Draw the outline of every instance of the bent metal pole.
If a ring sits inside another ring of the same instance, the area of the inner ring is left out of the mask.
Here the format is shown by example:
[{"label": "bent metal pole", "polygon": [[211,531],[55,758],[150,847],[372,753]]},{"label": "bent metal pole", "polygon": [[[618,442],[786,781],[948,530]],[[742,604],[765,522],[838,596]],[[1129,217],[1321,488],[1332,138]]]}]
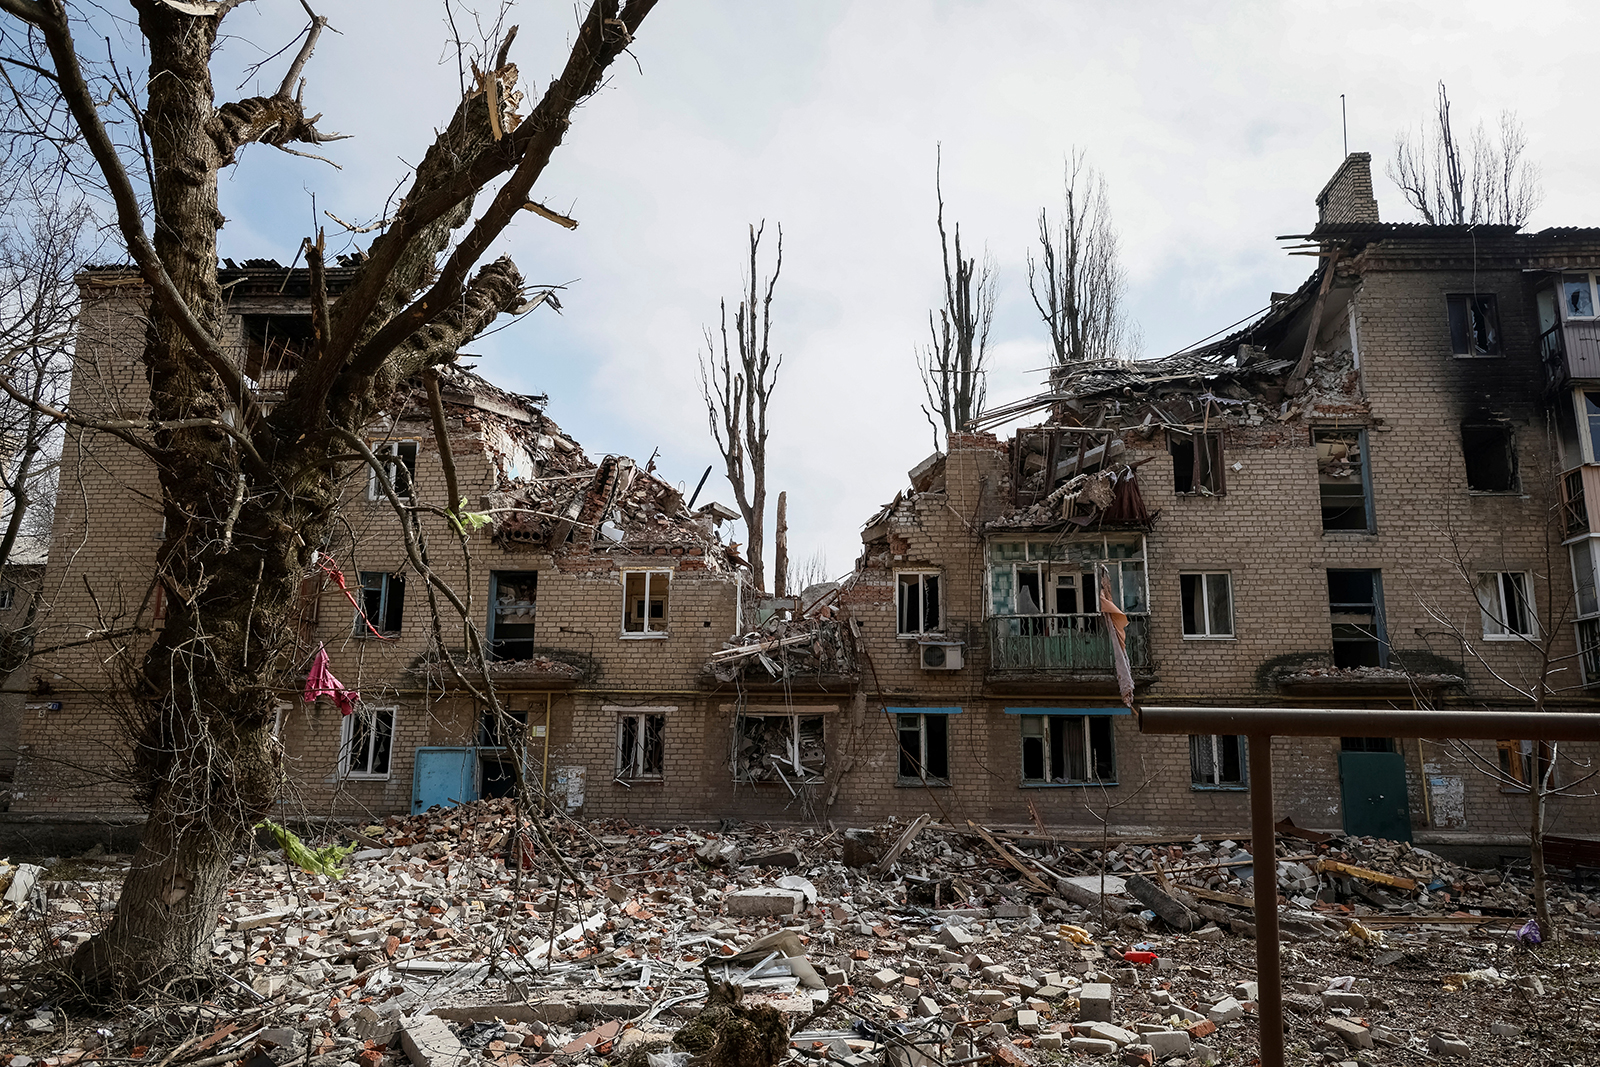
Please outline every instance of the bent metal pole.
[{"label": "bent metal pole", "polygon": [[1543,741],[1600,741],[1600,714],[1562,712],[1416,711],[1373,709],[1229,708],[1225,707],[1147,707],[1135,711],[1141,734],[1241,734],[1249,737],[1249,775],[1258,987],[1258,1014],[1261,1067],[1285,1067],[1275,843],[1271,770],[1271,744],[1274,736],[1364,736],[1419,737],[1490,740],[1508,738]]}]

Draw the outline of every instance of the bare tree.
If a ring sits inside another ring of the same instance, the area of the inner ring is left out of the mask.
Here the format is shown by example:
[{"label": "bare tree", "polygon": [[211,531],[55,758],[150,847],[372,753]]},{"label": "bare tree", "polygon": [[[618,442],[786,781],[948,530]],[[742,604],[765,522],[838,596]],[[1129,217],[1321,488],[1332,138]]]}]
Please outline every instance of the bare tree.
[{"label": "bare tree", "polygon": [[734,322],[735,336],[730,346],[725,300],[721,301],[720,358],[713,332],[705,330],[707,351],[700,359],[700,382],[710,428],[724,462],[725,471],[746,526],[748,558],[758,591],[766,591],[764,563],[768,407],[781,365],[781,355],[773,357],[770,346],[771,304],[782,265],[782,229],[778,225],[775,264],[763,288],[758,281],[758,254],[765,223],[749,227],[749,265]]},{"label": "bare tree", "polygon": [[952,272],[952,243],[944,227],[941,172],[942,156],[936,156],[937,225],[940,237],[944,278],[944,305],[930,314],[931,345],[917,358],[927,403],[922,410],[933,427],[936,449],[941,424],[947,439],[981,414],[985,403],[987,346],[997,294],[997,270],[987,250],[980,270],[976,258],[964,257],[958,223],[953,227],[954,268]]},{"label": "bare tree", "polygon": [[1427,225],[1497,224],[1522,225],[1544,199],[1539,166],[1523,158],[1527,138],[1515,112],[1501,111],[1497,135],[1492,137],[1481,120],[1473,129],[1469,145],[1459,143],[1453,131],[1445,83],[1439,82],[1435,113],[1417,130],[1398,133],[1387,173]]},{"label": "bare tree", "polygon": [[[222,338],[223,296],[218,277],[218,175],[249,145],[321,145],[334,139],[303,106],[304,72],[327,19],[314,15],[275,92],[218,105],[211,74],[221,24],[240,0],[132,0],[149,76],[134,79],[98,62],[104,28],[78,19],[103,17],[97,5],[69,7],[65,0],[0,0],[0,48],[10,106],[2,128],[13,159],[59,151],[68,173],[90,160],[88,176],[111,206],[119,239],[151,294],[142,351],[150,402],[136,419],[49,407],[49,413],[84,433],[109,435],[147,459],[159,476],[165,531],[157,556],[166,623],[143,654],[133,692],[137,794],[149,815],[111,925],[79,949],[73,964],[85,984],[134,988],[204,969],[231,861],[276,800],[281,784],[280,753],[271,736],[273,692],[289,680],[300,583],[339,528],[343,478],[354,457],[375,470],[387,497],[402,509],[363,433],[405,384],[448,361],[501,314],[529,306],[529,288],[509,258],[478,264],[524,207],[579,105],[599,88],[611,63],[627,49],[655,0],[594,0],[579,17],[564,67],[525,116],[509,54],[514,31],[484,49],[482,67],[411,173],[409,187],[341,291],[329,292],[321,232],[305,239],[313,330],[310,350],[275,405],[265,406]],[[456,595],[422,566],[430,594]]]},{"label": "bare tree", "polygon": [[1126,277],[1119,260],[1119,241],[1112,222],[1104,176],[1086,163],[1083,151],[1073,149],[1064,164],[1064,196],[1062,213],[1053,224],[1047,209],[1041,209],[1038,218],[1039,259],[1028,256],[1029,287],[1034,302],[1049,331],[1055,367],[1128,356],[1135,340],[1125,312]]}]

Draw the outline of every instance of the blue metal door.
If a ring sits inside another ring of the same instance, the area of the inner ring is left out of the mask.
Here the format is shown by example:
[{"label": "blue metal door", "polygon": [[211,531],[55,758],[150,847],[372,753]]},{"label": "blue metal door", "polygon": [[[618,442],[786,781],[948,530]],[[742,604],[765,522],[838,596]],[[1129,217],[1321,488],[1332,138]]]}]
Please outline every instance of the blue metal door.
[{"label": "blue metal door", "polygon": [[475,749],[468,747],[422,747],[415,750],[412,814],[423,812],[433,806],[451,806],[478,798]]}]

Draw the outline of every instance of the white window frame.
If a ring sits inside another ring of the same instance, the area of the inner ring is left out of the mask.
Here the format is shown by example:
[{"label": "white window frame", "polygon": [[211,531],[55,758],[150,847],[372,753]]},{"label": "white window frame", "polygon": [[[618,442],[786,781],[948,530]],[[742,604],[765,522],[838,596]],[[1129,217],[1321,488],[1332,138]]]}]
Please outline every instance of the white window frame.
[{"label": "white window frame", "polygon": [[[669,635],[670,614],[672,601],[671,586],[673,571],[669,569],[657,569],[636,568],[621,571],[622,604],[620,637],[624,639],[666,639]],[[644,576],[644,607],[640,622],[641,628],[637,630],[628,630],[629,608],[629,578],[636,575]],[[649,609],[652,589],[658,579],[666,583],[662,615],[658,629],[653,629]]]},{"label": "white window frame", "polygon": [[[361,602],[358,606],[352,625],[352,636],[358,638],[374,638],[373,629],[384,635],[397,634],[403,631],[403,609],[404,585],[403,576],[399,583],[402,615],[401,624],[391,629],[387,625],[390,597],[396,576],[394,572],[357,571],[357,577],[361,592]],[[369,577],[381,577],[377,615],[365,614],[366,594],[368,590],[367,581]],[[372,629],[368,629],[368,622],[372,624]]]},{"label": "white window frame", "polygon": [[[1597,291],[1597,272],[1578,270],[1563,270],[1559,272],[1557,283],[1559,293],[1560,321],[1592,321],[1600,316],[1600,291]],[[1586,316],[1571,314],[1568,308],[1567,278],[1574,275],[1583,275],[1588,281],[1591,314]]]},{"label": "white window frame", "polygon": [[[911,711],[895,713],[896,746],[895,751],[897,785],[927,785],[948,786],[950,782],[950,762],[949,721],[951,716],[948,712],[928,713]],[[928,721],[936,718],[942,720],[945,730],[945,747],[944,760],[946,771],[945,776],[935,776],[927,773],[929,746]],[[915,719],[919,747],[916,764],[924,771],[919,775],[904,775],[900,769],[900,759],[904,751],[901,735],[910,732],[907,723],[909,719]]]},{"label": "white window frame", "polygon": [[[1056,787],[1113,786],[1118,784],[1115,722],[1108,716],[1043,713],[1038,715],[1021,715],[1019,726],[1019,779],[1022,785],[1029,788]],[[1077,726],[1082,730],[1087,777],[1080,779],[1067,778],[1059,781],[1050,772],[1056,768],[1050,768],[1049,719],[1079,719]],[[1045,778],[1024,778],[1026,764],[1023,754],[1029,734],[1029,723],[1035,721],[1041,723],[1039,737],[1043,738],[1045,769]],[[1111,768],[1111,778],[1094,778],[1095,758],[1092,725],[1095,720],[1105,720]]]},{"label": "white window frame", "polygon": [[[392,773],[397,727],[397,707],[390,706],[380,707],[359,704],[350,715],[342,716],[339,767],[341,777],[356,780],[387,780]],[[368,729],[363,762],[368,769],[364,770],[353,769],[352,750],[356,723],[359,716],[375,725],[381,717],[387,717],[389,725],[389,747],[384,768],[380,773],[370,770],[379,733],[376,729]]]},{"label": "white window frame", "polygon": [[[1538,640],[1539,628],[1534,598],[1532,573],[1525,571],[1503,571],[1499,572],[1479,572],[1474,591],[1480,610],[1482,626],[1482,636],[1485,641],[1515,641],[1527,639]],[[1527,632],[1512,630],[1509,624],[1510,614],[1507,610],[1506,595],[1508,579],[1520,579]]]},{"label": "white window frame", "polygon": [[[895,571],[895,603],[897,636],[906,640],[929,635],[941,635],[945,632],[942,572],[937,570],[917,569]],[[903,593],[906,586],[903,579],[917,578],[919,626],[915,631],[901,628],[904,614]],[[927,626],[927,591],[929,578],[934,582],[937,613],[937,619],[932,627]]]},{"label": "white window frame", "polygon": [[[1190,735],[1191,763],[1191,789],[1198,791],[1242,791],[1248,789],[1248,738],[1244,735]],[[1239,776],[1238,781],[1225,781],[1221,779],[1222,757],[1222,739],[1229,736],[1237,737]],[[1196,775],[1196,749],[1203,745],[1210,749],[1212,776],[1210,781],[1203,780]]]},{"label": "white window frame", "polygon": [[[411,439],[396,439],[369,443],[372,451],[383,467],[390,484],[401,501],[408,501],[412,498],[411,488],[416,479],[418,460],[418,441]],[[375,501],[387,499],[378,479],[377,471],[369,468],[368,500]],[[404,492],[396,482],[396,470],[403,465],[408,475]]]},{"label": "white window frame", "polygon": [[0,610],[10,610],[14,605],[14,588],[10,586],[6,586],[0,589]]},{"label": "white window frame", "polygon": [[[1179,575],[1180,593],[1180,626],[1187,626],[1184,621],[1183,598],[1184,578],[1194,577],[1201,579],[1197,584],[1200,594],[1198,617],[1204,632],[1192,633],[1185,629],[1182,636],[1184,640],[1236,640],[1235,596],[1232,588],[1231,571],[1181,571]],[[1210,578],[1223,577],[1227,587],[1227,633],[1212,632],[1211,603],[1212,594]]]},{"label": "white window frame", "polygon": [[[615,780],[626,783],[660,781],[664,779],[665,733],[666,716],[658,710],[640,709],[619,714],[617,734]],[[656,759],[654,771],[647,769],[646,750],[651,731],[650,722],[654,722]],[[626,756],[626,743],[630,736],[633,742],[631,760]]]}]

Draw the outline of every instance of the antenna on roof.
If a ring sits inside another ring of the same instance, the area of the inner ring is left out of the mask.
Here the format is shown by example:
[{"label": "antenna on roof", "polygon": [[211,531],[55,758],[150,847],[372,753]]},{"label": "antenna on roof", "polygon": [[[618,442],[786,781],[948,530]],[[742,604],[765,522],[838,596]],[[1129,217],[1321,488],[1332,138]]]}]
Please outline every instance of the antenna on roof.
[{"label": "antenna on roof", "polygon": [[1347,158],[1349,154],[1348,145],[1348,133],[1345,94],[1340,93],[1341,105],[1341,120],[1343,132],[1344,154]]}]

